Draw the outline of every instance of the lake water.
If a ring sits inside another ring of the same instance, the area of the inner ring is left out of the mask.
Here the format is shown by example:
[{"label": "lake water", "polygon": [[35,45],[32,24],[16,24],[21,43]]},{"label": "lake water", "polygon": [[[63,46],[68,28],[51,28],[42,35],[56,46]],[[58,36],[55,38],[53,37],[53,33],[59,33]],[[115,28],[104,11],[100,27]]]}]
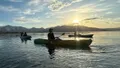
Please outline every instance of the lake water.
[{"label": "lake water", "polygon": [[[120,32],[114,31],[115,32],[110,32],[106,31],[108,32],[90,32],[94,34],[93,41],[91,45],[90,46],[91,50],[73,49],[66,49],[62,48],[58,49],[55,49],[55,51],[53,55],[50,55],[47,48],[44,46],[39,45],[35,45],[33,41],[37,38],[46,38],[47,33],[30,33],[29,35],[33,36],[32,37],[32,39],[25,42],[24,41],[22,42],[20,38],[17,36],[8,34],[6,35],[0,35],[0,68],[120,68]],[[67,35],[70,33],[66,33],[66,35],[62,36],[61,35],[61,39],[72,39],[67,37]],[[55,33],[55,36],[59,36],[63,33]]]}]

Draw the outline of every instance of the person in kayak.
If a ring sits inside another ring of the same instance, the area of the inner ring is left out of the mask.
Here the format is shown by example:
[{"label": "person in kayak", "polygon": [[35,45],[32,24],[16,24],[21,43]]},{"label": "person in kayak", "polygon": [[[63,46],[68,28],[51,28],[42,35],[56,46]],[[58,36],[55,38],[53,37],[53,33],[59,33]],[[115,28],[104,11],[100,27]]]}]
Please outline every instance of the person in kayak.
[{"label": "person in kayak", "polygon": [[21,36],[23,36],[23,32],[21,32]]},{"label": "person in kayak", "polygon": [[54,32],[53,34],[53,29],[51,28],[49,29],[48,38],[48,42],[47,46],[50,57],[50,59],[53,59],[54,57],[55,46],[52,44],[55,39]]},{"label": "person in kayak", "polygon": [[23,36],[27,36],[27,35],[26,31]]},{"label": "person in kayak", "polygon": [[48,41],[53,42],[51,41],[55,40],[54,33],[53,34],[53,29],[51,27],[49,30],[48,37]]}]

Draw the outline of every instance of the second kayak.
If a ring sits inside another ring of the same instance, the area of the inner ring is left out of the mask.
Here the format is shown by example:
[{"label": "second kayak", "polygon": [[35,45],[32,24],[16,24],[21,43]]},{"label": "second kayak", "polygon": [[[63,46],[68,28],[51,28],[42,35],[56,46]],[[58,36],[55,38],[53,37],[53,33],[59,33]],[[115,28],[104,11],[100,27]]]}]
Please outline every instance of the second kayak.
[{"label": "second kayak", "polygon": [[31,39],[33,37],[29,36],[22,36],[19,38],[24,39]]}]

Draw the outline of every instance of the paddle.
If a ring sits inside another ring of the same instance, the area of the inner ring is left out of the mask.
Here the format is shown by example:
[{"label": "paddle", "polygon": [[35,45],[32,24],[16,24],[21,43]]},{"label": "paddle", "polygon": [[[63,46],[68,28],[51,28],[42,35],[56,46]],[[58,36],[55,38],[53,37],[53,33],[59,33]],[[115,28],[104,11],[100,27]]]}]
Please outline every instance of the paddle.
[{"label": "paddle", "polygon": [[62,35],[65,35],[65,33],[62,33],[60,37],[59,35],[60,38]]},{"label": "paddle", "polygon": [[59,36],[55,38],[58,39],[60,39],[58,38],[62,36],[66,34],[64,33],[63,33]]}]

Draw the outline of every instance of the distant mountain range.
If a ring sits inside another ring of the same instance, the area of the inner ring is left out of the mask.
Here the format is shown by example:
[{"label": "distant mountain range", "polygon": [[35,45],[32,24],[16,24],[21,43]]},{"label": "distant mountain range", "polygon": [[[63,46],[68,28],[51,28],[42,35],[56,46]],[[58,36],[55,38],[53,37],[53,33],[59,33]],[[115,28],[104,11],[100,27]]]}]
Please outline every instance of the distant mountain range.
[{"label": "distant mountain range", "polygon": [[[34,28],[36,27],[31,28],[27,28],[20,26],[15,26],[8,25],[4,26],[0,26],[0,33],[14,32],[48,32],[49,28]],[[120,31],[120,28],[98,28],[90,27],[82,26],[78,26],[77,29],[79,31]],[[53,28],[55,32],[74,32],[76,28],[75,27],[75,26],[64,25],[62,26],[50,27]]]}]

